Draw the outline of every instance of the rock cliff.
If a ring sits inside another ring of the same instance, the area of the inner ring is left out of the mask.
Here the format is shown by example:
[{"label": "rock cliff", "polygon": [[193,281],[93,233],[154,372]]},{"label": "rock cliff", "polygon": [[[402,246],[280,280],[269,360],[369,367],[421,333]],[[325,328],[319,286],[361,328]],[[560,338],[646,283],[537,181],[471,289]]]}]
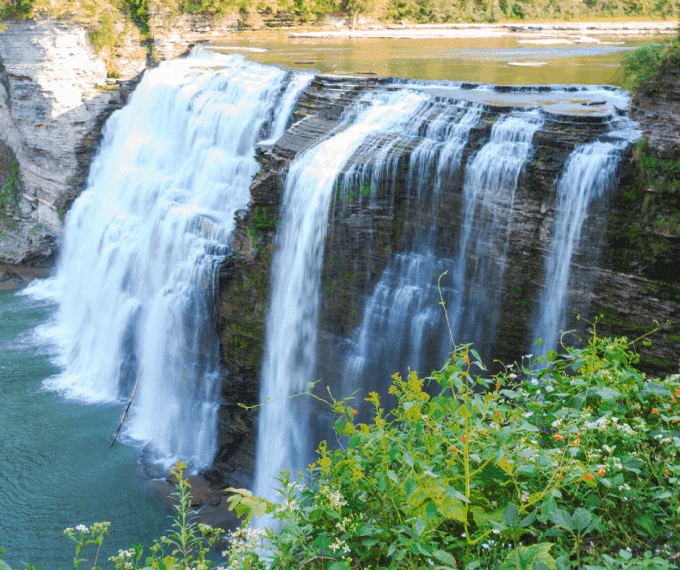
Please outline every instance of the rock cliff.
[{"label": "rock cliff", "polygon": [[121,107],[134,84],[133,76],[145,69],[145,58],[127,67],[128,77],[116,82],[107,79],[105,64],[94,52],[85,27],[80,23],[48,19],[6,21],[6,30],[0,34],[0,158],[0,182],[3,187],[10,181],[15,164],[15,180],[12,184],[13,198],[7,206],[7,219],[0,233],[0,262],[18,265],[45,265],[52,259],[65,211],[84,185],[92,156],[95,151],[103,123],[113,111]]}]

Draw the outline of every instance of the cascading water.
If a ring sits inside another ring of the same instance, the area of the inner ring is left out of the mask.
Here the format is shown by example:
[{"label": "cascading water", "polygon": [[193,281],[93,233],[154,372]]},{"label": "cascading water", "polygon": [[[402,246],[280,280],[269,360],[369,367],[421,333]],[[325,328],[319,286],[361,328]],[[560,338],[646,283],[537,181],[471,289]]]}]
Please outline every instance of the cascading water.
[{"label": "cascading water", "polygon": [[272,267],[272,295],[266,330],[266,337],[260,401],[267,404],[261,408],[259,421],[255,491],[259,495],[272,498],[275,479],[284,468],[294,474],[305,469],[310,454],[308,402],[287,396],[304,391],[315,378],[320,274],[330,203],[337,176],[355,151],[368,136],[383,132],[400,132],[418,113],[428,97],[416,93],[399,91],[367,95],[344,114],[339,133],[308,151],[294,161],[287,174],[282,208],[281,224],[276,239],[277,250]]},{"label": "cascading water", "polygon": [[628,138],[618,139],[609,139],[578,146],[569,157],[563,173],[557,183],[556,218],[550,251],[545,261],[545,280],[539,303],[538,316],[536,320],[534,342],[537,346],[534,352],[539,356],[546,356],[549,351],[557,349],[561,330],[567,325],[568,291],[576,285],[570,282],[575,276],[572,265],[579,249],[584,246],[586,236],[590,236],[588,247],[596,249],[597,235],[602,233],[602,227],[587,227],[588,217],[596,213],[617,180],[617,172],[624,150],[632,143]]},{"label": "cascading water", "polygon": [[[451,276],[441,280],[441,293],[448,307],[454,342],[474,342],[476,347],[489,346],[492,342],[499,305],[498,293],[501,287],[515,191],[520,172],[530,153],[533,134],[543,124],[540,115],[533,113],[516,113],[498,120],[492,127],[491,139],[466,165],[463,184],[463,217],[456,258],[448,258],[436,252],[436,215],[428,233],[412,241],[410,252],[397,255],[387,268],[366,305],[362,324],[357,333],[357,341],[344,373],[344,393],[381,384],[391,370],[405,372],[407,365],[426,374],[440,366],[451,348],[445,317],[439,302],[438,277],[448,270]],[[430,204],[436,209],[439,188],[446,179],[456,177],[469,129],[477,124],[481,114],[479,109],[473,108],[467,111],[456,128],[444,132],[444,145],[432,143],[443,138],[436,133],[440,121],[434,120],[420,145],[412,152],[410,184],[421,190],[424,180],[433,195]],[[427,178],[430,172],[435,172],[434,180]]]},{"label": "cascading water", "polygon": [[127,440],[150,443],[151,458],[167,465],[181,459],[196,469],[210,465],[216,450],[216,417],[219,405],[219,361],[212,306],[218,264],[228,250],[227,241],[234,226],[234,212],[248,205],[250,182],[260,168],[253,155],[257,140],[280,137],[289,117],[276,114],[279,108],[289,111],[299,91],[311,80],[311,75],[293,77],[277,68],[248,63],[240,56],[221,56],[195,51],[190,58],[165,63],[147,73],[127,106],[112,116],[105,126],[100,150],[91,167],[87,188],[74,204],[67,218],[56,283],[62,287],[57,327],[65,339],[62,362],[64,373],[47,381],[46,386],[91,403],[127,399],[138,376],[140,384],[123,433]]},{"label": "cascading water", "polygon": [[[449,104],[437,104],[426,127],[422,128],[422,117],[409,125],[406,135],[423,132],[423,136],[412,152],[409,160],[408,195],[414,195],[419,204],[415,212],[422,211],[422,202],[428,203],[432,222],[422,230],[418,231],[419,222],[417,218],[412,229],[411,251],[399,255],[388,265],[367,304],[354,348],[348,357],[343,380],[343,393],[350,393],[362,387],[378,387],[388,371],[405,370],[408,365],[419,371],[424,366],[436,367],[436,362],[444,353],[442,347],[447,336],[441,336],[441,325],[445,319],[439,303],[436,277],[447,269],[447,261],[434,253],[440,189],[445,181],[449,183],[459,176],[462,155],[471,128],[477,125],[481,115],[481,106],[466,106],[456,107]],[[380,172],[390,164],[374,161],[373,170]]]},{"label": "cascading water", "polygon": [[447,305],[454,341],[458,343],[472,343],[487,361],[495,338],[500,302],[500,294],[513,215],[515,193],[520,173],[532,150],[532,136],[544,124],[539,112],[513,113],[496,121],[492,128],[490,140],[466,165],[463,192],[462,230],[458,249],[459,253],[452,274],[454,296]]}]

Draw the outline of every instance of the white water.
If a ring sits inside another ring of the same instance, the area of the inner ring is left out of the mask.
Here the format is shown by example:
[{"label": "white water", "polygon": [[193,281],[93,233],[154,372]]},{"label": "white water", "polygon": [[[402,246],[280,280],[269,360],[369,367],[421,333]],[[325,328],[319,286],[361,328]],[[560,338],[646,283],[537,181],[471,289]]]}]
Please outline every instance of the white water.
[{"label": "white water", "polygon": [[539,313],[535,327],[534,341],[542,340],[534,352],[539,356],[546,356],[549,351],[557,349],[561,332],[567,324],[568,290],[574,289],[572,263],[579,249],[584,246],[593,248],[594,243],[585,243],[586,236],[596,243],[604,228],[592,227],[588,233],[586,228],[589,217],[612,189],[617,179],[617,171],[623,151],[630,143],[628,139],[601,142],[597,141],[577,147],[571,154],[557,184],[556,217],[550,252],[545,261],[545,280],[539,303]]},{"label": "white water", "polygon": [[283,201],[281,223],[276,239],[277,251],[274,258],[272,273],[272,295],[266,330],[265,354],[262,375],[260,401],[265,404],[260,411],[258,436],[255,493],[274,500],[275,479],[284,468],[294,475],[305,469],[312,450],[309,438],[309,402],[303,398],[288,398],[294,394],[305,391],[309,383],[315,381],[320,272],[331,199],[337,177],[351,156],[368,136],[383,132],[401,132],[427,99],[424,95],[401,91],[395,93],[369,94],[345,113],[340,132],[295,159],[287,175]]},{"label": "white water", "polygon": [[462,227],[457,259],[451,275],[455,295],[447,305],[454,343],[474,343],[476,349],[487,359],[494,341],[500,306],[500,295],[505,267],[508,242],[512,225],[515,194],[520,173],[531,152],[533,135],[544,124],[538,112],[524,112],[502,117],[493,125],[489,142],[475,155],[468,160],[464,175]]},{"label": "white water", "polygon": [[[471,128],[478,124],[482,111],[477,106],[454,108],[449,105],[434,108],[434,115],[425,129],[423,138],[411,153],[407,196],[416,196],[416,215],[428,211],[432,222],[419,230],[421,223],[417,218],[406,231],[412,235],[410,241],[411,251],[397,255],[384,271],[366,305],[361,325],[356,334],[356,343],[348,357],[343,377],[342,394],[349,394],[360,388],[364,392],[389,381],[390,374],[396,370],[404,372],[408,366],[417,371],[430,372],[445,353],[448,336],[442,328],[444,314],[439,304],[437,277],[449,267],[448,260],[435,253],[436,245],[437,212],[442,184],[449,183],[460,176],[461,159]],[[406,136],[421,129],[422,117],[410,123]],[[392,168],[388,162],[374,161],[374,171],[381,172]]]},{"label": "white water", "polygon": [[146,75],[125,108],[113,114],[105,126],[99,153],[93,162],[86,188],[67,215],[57,279],[33,289],[61,290],[58,323],[52,333],[63,337],[61,364],[63,373],[44,382],[46,387],[88,402],[126,401],[139,374],[139,387],[123,431],[125,440],[148,444],[153,459],[167,465],[181,459],[196,469],[210,465],[216,450],[216,420],[219,407],[219,354],[213,323],[216,274],[234,224],[234,213],[249,204],[249,185],[260,167],[254,158],[254,146],[261,138],[279,138],[289,118],[275,115],[281,105],[289,111],[297,94],[311,79],[311,75],[288,82],[285,71],[246,62],[239,55],[226,56],[196,52],[190,58],[164,63]]}]

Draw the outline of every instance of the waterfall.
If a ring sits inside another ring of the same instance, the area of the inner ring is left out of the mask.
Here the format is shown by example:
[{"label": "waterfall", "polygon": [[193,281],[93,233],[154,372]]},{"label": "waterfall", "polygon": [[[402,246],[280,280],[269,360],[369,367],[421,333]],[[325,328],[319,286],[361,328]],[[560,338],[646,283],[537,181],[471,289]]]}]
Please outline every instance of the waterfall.
[{"label": "waterfall", "polygon": [[[87,402],[126,401],[138,376],[140,384],[122,436],[128,441],[148,444],[152,459],[167,465],[181,459],[195,469],[211,465],[216,449],[216,424],[220,393],[220,367],[213,306],[218,266],[226,253],[236,211],[248,206],[250,182],[260,168],[254,157],[254,144],[265,138],[277,139],[284,131],[296,96],[311,79],[311,75],[293,77],[277,68],[248,63],[240,56],[223,56],[196,51],[189,58],[162,63],[157,69],[147,72],[126,107],[112,115],[105,126],[99,152],[93,162],[86,187],[67,215],[56,281],[61,289],[57,328],[64,337],[60,361],[63,373],[46,381],[46,387]],[[285,117],[276,111],[285,108]]]},{"label": "waterfall", "polygon": [[[437,213],[442,185],[459,178],[463,151],[467,143],[470,129],[478,124],[482,107],[471,105],[456,107],[448,103],[434,109],[430,120],[423,130],[422,119],[411,122],[405,135],[424,131],[422,138],[409,157],[408,196],[415,195],[417,203],[416,211],[429,210],[431,221],[423,229],[417,230],[421,224],[417,216],[411,229],[410,251],[397,255],[387,266],[366,305],[361,325],[356,335],[356,344],[348,356],[343,376],[343,395],[361,388],[375,389],[388,381],[390,374],[396,370],[405,371],[407,367],[428,372],[437,367],[437,362],[446,352],[445,346],[449,335],[444,333],[444,314],[440,306],[437,279],[448,267],[446,259],[435,253],[436,243]],[[373,170],[382,171],[386,166],[376,161]]]},{"label": "waterfall", "polygon": [[400,90],[393,93],[368,94],[344,113],[339,132],[296,158],[291,165],[286,178],[280,227],[278,231],[272,271],[272,297],[266,327],[265,353],[262,373],[260,401],[264,404],[260,410],[257,450],[255,493],[274,499],[275,479],[284,468],[294,475],[305,469],[312,450],[309,438],[309,402],[301,398],[289,398],[294,394],[305,391],[315,378],[320,275],[330,204],[337,177],[352,155],[369,136],[389,132],[400,132],[418,112],[428,98],[424,95]]},{"label": "waterfall", "polygon": [[[539,356],[545,357],[549,351],[557,349],[561,332],[567,325],[568,291],[575,288],[574,280],[578,274],[572,269],[579,250],[588,248],[596,254],[603,228],[588,224],[589,217],[597,218],[598,211],[617,180],[617,171],[623,152],[631,142],[627,139],[610,139],[602,141],[598,140],[591,143],[577,146],[568,159],[563,172],[557,183],[556,212],[551,247],[544,264],[545,279],[538,306],[538,315],[535,321],[535,344],[541,341],[534,351]],[[579,286],[583,288],[587,285],[582,282]]]},{"label": "waterfall", "polygon": [[[380,386],[389,381],[389,374],[396,370],[404,373],[407,366],[426,374],[439,367],[452,347],[444,314],[439,304],[438,276],[448,270],[449,274],[441,280],[442,296],[447,304],[454,341],[458,343],[473,342],[478,349],[492,345],[500,302],[499,293],[501,289],[515,193],[520,172],[532,149],[531,139],[543,123],[537,112],[524,112],[501,118],[493,125],[489,142],[467,161],[463,178],[463,202],[460,237],[449,258],[436,248],[436,219],[428,234],[412,241],[410,251],[397,255],[388,266],[367,302],[362,322],[356,334],[356,343],[348,358],[344,376],[343,394],[361,388]],[[417,185],[420,197],[423,184],[429,185],[431,193],[430,207],[436,209],[439,189],[444,181],[456,176],[461,167],[460,161],[469,130],[480,119],[480,110],[473,108],[468,110],[456,128],[444,134],[445,144],[432,154],[432,142],[442,138],[435,134],[438,121],[431,122],[432,130],[414,151],[411,157],[411,185]],[[432,180],[425,175],[433,170],[436,174]]]},{"label": "waterfall", "polygon": [[515,193],[521,171],[532,150],[532,136],[544,123],[538,111],[511,114],[501,118],[493,125],[489,142],[468,161],[464,176],[462,227],[457,256],[452,273],[452,290],[456,292],[448,305],[453,338],[455,343],[473,343],[484,359],[489,359],[495,336],[500,306],[500,296],[506,261],[507,248],[512,224]]}]

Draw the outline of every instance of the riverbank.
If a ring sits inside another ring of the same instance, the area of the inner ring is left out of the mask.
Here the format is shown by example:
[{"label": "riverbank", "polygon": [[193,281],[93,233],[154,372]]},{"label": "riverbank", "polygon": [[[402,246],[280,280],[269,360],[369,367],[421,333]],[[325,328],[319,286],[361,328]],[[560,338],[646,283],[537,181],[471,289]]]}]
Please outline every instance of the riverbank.
[{"label": "riverbank", "polygon": [[370,24],[353,30],[347,29],[327,28],[315,31],[301,30],[288,33],[289,37],[306,38],[405,38],[409,39],[448,38],[466,38],[525,37],[589,38],[581,41],[597,41],[591,37],[596,35],[641,36],[674,34],[679,21],[672,21],[642,21],[598,22],[594,21],[578,22],[510,22],[489,24],[485,23],[417,24]]}]

